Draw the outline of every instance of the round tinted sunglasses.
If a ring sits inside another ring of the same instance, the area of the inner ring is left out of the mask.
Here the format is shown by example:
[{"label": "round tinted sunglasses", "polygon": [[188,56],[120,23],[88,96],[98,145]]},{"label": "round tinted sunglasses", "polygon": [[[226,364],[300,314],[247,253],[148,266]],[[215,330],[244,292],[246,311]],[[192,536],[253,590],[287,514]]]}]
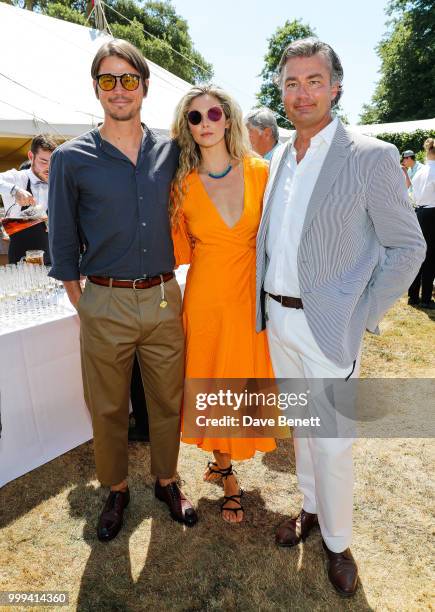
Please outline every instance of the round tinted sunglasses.
[{"label": "round tinted sunglasses", "polygon": [[[223,115],[223,109],[219,106],[215,106],[208,109],[206,114],[209,120],[213,122],[217,122],[221,119]],[[203,117],[202,113],[196,110],[191,110],[187,115],[188,120],[190,124],[194,125],[198,125],[202,122]]]},{"label": "round tinted sunglasses", "polygon": [[141,78],[140,76],[135,74],[127,73],[120,75],[115,75],[109,73],[98,75],[96,79],[99,87],[104,91],[109,91],[113,90],[116,86],[117,81],[119,80],[123,88],[128,91],[132,91],[136,90],[139,86]]}]

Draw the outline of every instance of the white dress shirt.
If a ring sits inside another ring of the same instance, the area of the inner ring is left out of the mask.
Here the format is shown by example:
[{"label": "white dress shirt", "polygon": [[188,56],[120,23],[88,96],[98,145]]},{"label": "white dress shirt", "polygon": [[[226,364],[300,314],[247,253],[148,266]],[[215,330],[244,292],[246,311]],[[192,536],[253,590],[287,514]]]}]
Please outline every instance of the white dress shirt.
[{"label": "white dress shirt", "polygon": [[14,186],[26,190],[28,182],[30,179],[32,193],[35,199],[37,205],[41,205],[46,215],[48,199],[48,183],[41,181],[33,172],[30,168],[22,170],[12,169],[0,174],[0,195],[2,196],[5,212],[9,209],[8,216],[13,217],[19,216],[22,207],[15,203],[15,198],[11,194],[11,190]]},{"label": "white dress shirt", "polygon": [[303,159],[297,164],[294,143],[297,133],[293,133],[286,161],[281,173],[278,184],[270,204],[272,208],[266,242],[266,250],[269,261],[264,284],[265,291],[272,294],[296,297],[300,297],[297,263],[297,255],[302,231],[307,209],[314,187],[336,131],[339,120],[336,118],[311,139],[309,147]]},{"label": "white dress shirt", "polygon": [[412,185],[415,200],[417,207],[434,208],[435,206],[435,160],[427,160],[425,165],[423,165],[414,176]]}]

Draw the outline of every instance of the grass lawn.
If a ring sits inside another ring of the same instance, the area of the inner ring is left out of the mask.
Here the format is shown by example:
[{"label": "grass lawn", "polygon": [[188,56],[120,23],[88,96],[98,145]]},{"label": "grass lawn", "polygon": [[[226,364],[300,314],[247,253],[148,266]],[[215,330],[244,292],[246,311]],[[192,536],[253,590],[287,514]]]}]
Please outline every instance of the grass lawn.
[{"label": "grass lawn", "polygon": [[[108,545],[97,541],[94,527],[107,491],[100,488],[95,476],[91,442],[82,446],[3,487],[0,493],[0,590],[68,590],[71,604],[62,609],[94,612],[156,610],[232,610],[242,611],[315,610],[433,610],[433,582],[431,536],[433,532],[433,467],[435,463],[434,441],[423,439],[359,439],[355,444],[355,500],[353,553],[360,569],[360,586],[353,600],[342,600],[331,588],[326,576],[319,531],[295,549],[278,549],[274,544],[274,529],[285,517],[300,510],[301,498],[297,488],[291,439],[280,442],[276,451],[236,466],[246,496],[243,502],[248,512],[243,526],[228,526],[221,520],[217,506],[223,490],[217,485],[201,482],[207,456],[195,448],[182,444],[179,469],[185,490],[198,507],[201,522],[191,530],[172,522],[165,507],[153,498],[148,446],[138,443],[130,446],[130,486],[132,498],[122,533]],[[408,307],[402,299],[382,322],[382,336],[366,336],[361,373],[366,377],[435,377],[435,316],[426,312]]]}]

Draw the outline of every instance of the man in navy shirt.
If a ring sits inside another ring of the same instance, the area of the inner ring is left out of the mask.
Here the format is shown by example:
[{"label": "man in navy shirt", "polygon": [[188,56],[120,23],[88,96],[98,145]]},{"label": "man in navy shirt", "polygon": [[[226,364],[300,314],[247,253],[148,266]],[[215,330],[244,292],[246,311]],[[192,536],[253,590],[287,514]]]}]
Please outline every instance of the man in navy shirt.
[{"label": "man in navy shirt", "polygon": [[[99,480],[111,489],[98,523],[97,532],[100,540],[107,541],[116,536],[122,526],[123,512],[130,500],[127,482],[128,460],[128,398],[134,355],[138,356],[148,405],[151,448],[151,471],[156,476],[155,496],[169,506],[172,518],[190,526],[196,523],[197,516],[190,502],[182,493],[175,481],[180,439],[180,415],[184,370],[184,337],[181,320],[181,293],[173,273],[174,259],[168,212],[170,186],[178,161],[178,150],[174,142],[154,134],[140,122],[141,105],[149,84],[149,68],[140,52],[127,41],[115,40],[104,44],[96,54],[91,69],[95,92],[104,110],[104,121],[101,126],[61,146],[52,157],[49,198],[50,244],[53,265],[50,275],[63,281],[71,303],[78,309],[81,325],[82,368],[85,398],[92,417],[96,466]],[[79,283],[80,273],[88,278],[83,295]]]}]

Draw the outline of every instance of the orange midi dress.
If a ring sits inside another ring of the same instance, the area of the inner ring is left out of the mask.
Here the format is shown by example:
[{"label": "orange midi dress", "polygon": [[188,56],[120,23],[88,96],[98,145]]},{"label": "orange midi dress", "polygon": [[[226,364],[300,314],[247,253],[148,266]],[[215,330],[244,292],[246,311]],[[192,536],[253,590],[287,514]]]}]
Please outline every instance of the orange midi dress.
[{"label": "orange midi dress", "polygon": [[[183,322],[186,340],[186,359],[185,378],[274,378],[265,331],[257,334],[255,330],[255,284],[256,236],[261,217],[263,196],[268,174],[268,165],[263,159],[247,156],[243,161],[244,183],[244,207],[240,220],[231,229],[224,221],[204,187],[197,172],[193,171],[186,179],[187,188],[179,224],[173,231],[174,251],[177,265],[190,263],[183,300]],[[223,453],[229,453],[234,460],[248,459],[258,451],[272,451],[276,446],[274,438],[183,438],[183,442],[194,444],[206,451],[218,450]]]}]

